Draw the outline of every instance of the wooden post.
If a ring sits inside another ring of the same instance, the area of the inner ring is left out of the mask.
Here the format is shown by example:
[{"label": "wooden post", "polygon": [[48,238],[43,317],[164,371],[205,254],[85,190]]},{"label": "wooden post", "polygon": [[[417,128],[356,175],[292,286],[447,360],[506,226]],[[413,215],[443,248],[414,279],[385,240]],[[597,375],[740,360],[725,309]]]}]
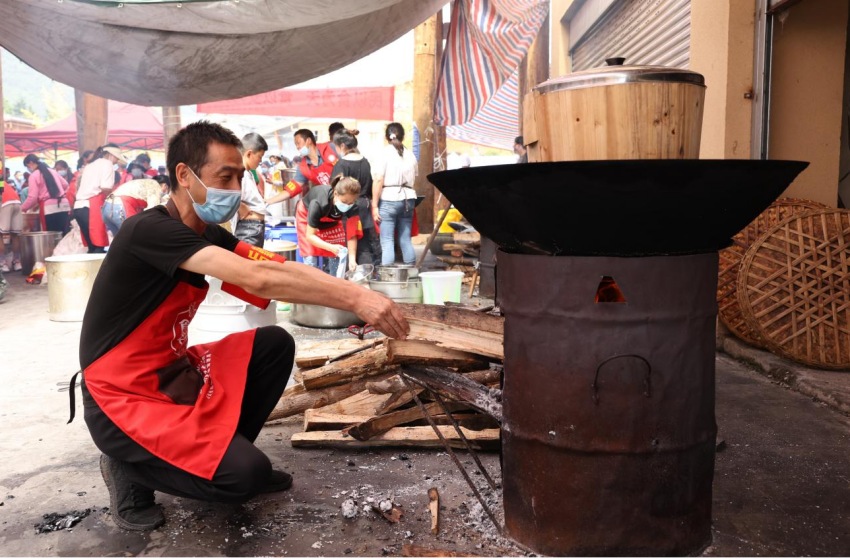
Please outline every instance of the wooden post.
[{"label": "wooden post", "polygon": [[164,150],[167,152],[169,141],[181,128],[181,123],[180,106],[163,106],[162,111],[163,130]]},{"label": "wooden post", "polygon": [[527,54],[521,63],[519,75],[519,105],[518,110],[520,131],[522,130],[523,122],[523,107],[524,99],[535,87],[549,78],[549,71],[550,15],[547,15],[542,24],[537,36],[531,45]]},{"label": "wooden post", "polygon": [[79,90],[75,90],[76,111],[77,119],[78,151],[82,153],[86,150],[94,150],[107,142],[108,130],[108,100]]},{"label": "wooden post", "polygon": [[434,226],[434,186],[425,178],[432,172],[435,152],[435,141],[439,136],[433,124],[433,109],[435,97],[436,79],[439,66],[438,47],[442,42],[442,13],[438,12],[414,29],[415,48],[414,67],[413,118],[420,135],[418,176],[416,182],[415,189],[418,195],[426,197],[417,210],[417,215],[420,233],[430,233]]}]

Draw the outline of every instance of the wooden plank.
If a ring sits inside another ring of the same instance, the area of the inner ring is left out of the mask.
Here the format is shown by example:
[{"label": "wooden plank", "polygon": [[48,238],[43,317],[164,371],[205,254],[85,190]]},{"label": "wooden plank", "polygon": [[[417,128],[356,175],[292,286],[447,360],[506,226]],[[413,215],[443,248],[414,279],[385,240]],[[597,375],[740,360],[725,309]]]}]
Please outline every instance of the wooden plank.
[{"label": "wooden plank", "polygon": [[[321,431],[297,433],[292,436],[291,443],[293,447],[302,448],[313,448],[324,447],[364,449],[382,447],[443,448],[443,444],[429,425],[419,427],[396,427],[381,435],[366,442],[362,442],[340,431]],[[462,428],[464,435],[470,443],[474,449],[491,450],[498,449],[500,442],[500,430],[494,429],[475,431]],[[439,426],[437,427],[453,448],[465,448],[464,444],[452,426]]]},{"label": "wooden plank", "polygon": [[386,350],[384,346],[372,349],[324,366],[306,371],[302,373],[304,387],[310,390],[345,383],[366,377],[371,377],[386,373],[393,373],[397,372],[397,366],[389,364]]},{"label": "wooden plank", "polygon": [[431,341],[442,347],[479,354],[498,361],[504,361],[503,337],[501,333],[495,333],[457,326],[450,326],[440,322],[424,320],[408,317],[410,328],[409,339]]},{"label": "wooden plank", "polygon": [[[384,415],[372,417],[358,423],[345,431],[353,437],[361,441],[367,441],[393,428],[426,417],[419,405]],[[430,416],[442,414],[443,410],[439,403],[433,402],[424,405]],[[445,403],[450,412],[469,408],[468,405],[456,403]]]},{"label": "wooden plank", "polygon": [[349,397],[317,409],[321,413],[330,414],[366,416],[371,417],[382,414],[389,410],[397,408],[411,401],[413,397],[407,390],[398,393],[382,394],[372,394],[367,389]]},{"label": "wooden plank", "polygon": [[307,369],[325,365],[328,359],[343,353],[363,346],[371,341],[362,341],[353,337],[344,339],[334,340],[315,341],[303,343],[299,343],[296,352],[295,365],[301,369]]},{"label": "wooden plank", "polygon": [[436,343],[419,340],[389,340],[387,350],[388,359],[389,363],[401,364],[412,363],[462,369],[467,371],[472,370],[481,370],[487,368],[487,361],[480,356],[464,351],[440,347]]},{"label": "wooden plank", "polygon": [[499,316],[484,314],[453,306],[419,304],[399,303],[405,318],[434,322],[448,326],[487,332],[503,336],[504,330],[504,318]]},{"label": "wooden plank", "polygon": [[436,536],[439,532],[439,511],[440,503],[438,489],[433,487],[428,490],[429,504],[429,509],[431,520],[431,534]]},{"label": "wooden plank", "polygon": [[370,415],[355,415],[341,414],[326,412],[321,409],[309,409],[304,412],[304,431],[340,430],[357,425],[370,419]]},{"label": "wooden plank", "polygon": [[346,384],[308,391],[302,384],[297,384],[287,388],[275,408],[271,413],[267,421],[272,421],[292,416],[303,412],[311,408],[319,408],[339,401],[366,389],[367,382],[378,382],[388,379],[393,374],[384,374],[374,378],[365,378]]}]

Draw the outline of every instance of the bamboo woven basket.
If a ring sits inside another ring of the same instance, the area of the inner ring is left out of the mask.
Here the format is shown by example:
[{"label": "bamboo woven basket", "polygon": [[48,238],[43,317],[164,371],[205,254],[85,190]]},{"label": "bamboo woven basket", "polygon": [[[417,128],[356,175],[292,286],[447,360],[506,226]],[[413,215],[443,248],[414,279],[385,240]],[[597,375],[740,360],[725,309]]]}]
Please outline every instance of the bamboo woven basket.
[{"label": "bamboo woven basket", "polygon": [[770,350],[789,359],[817,368],[850,369],[850,211],[834,209],[816,209],[793,215],[779,223],[753,244],[744,257],[738,277],[738,297],[741,313],[749,329],[757,334]]},{"label": "bamboo woven basket", "polygon": [[810,209],[825,208],[825,206],[815,201],[791,198],[782,198],[777,200],[747,226],[732,238],[732,246],[719,251],[719,265],[717,298],[719,315],[722,323],[738,338],[751,345],[766,349],[765,343],[759,339],[758,335],[748,327],[741,313],[737,295],[737,280],[742,261],[747,250],[764,234],[780,222],[793,215]]}]

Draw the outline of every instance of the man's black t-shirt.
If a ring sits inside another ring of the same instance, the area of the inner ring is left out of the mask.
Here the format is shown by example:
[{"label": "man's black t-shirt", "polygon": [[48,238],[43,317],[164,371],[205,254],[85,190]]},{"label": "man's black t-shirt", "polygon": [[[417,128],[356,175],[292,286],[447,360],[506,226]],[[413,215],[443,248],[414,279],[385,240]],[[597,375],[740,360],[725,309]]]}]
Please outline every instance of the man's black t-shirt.
[{"label": "man's black t-shirt", "polygon": [[238,240],[220,226],[208,225],[202,237],[182,222],[170,216],[165,206],[158,206],[127,219],[122,225],[111,246],[94,283],[83,320],[80,342],[80,365],[84,369],[120,342],[148,317],[168,296],[179,281],[186,281],[196,286],[203,286],[204,276],[179,269],[179,265],[205,246],[216,245],[230,251],[235,250]]},{"label": "man's black t-shirt", "polygon": [[[309,226],[318,229],[325,229],[336,226],[343,216],[347,218],[358,215],[358,209],[356,204],[344,214],[339,211],[334,204],[333,199],[333,187],[326,185],[313,186],[308,193],[304,197],[303,201],[307,208],[307,222]],[[334,220],[333,222],[321,220],[326,217]]]}]

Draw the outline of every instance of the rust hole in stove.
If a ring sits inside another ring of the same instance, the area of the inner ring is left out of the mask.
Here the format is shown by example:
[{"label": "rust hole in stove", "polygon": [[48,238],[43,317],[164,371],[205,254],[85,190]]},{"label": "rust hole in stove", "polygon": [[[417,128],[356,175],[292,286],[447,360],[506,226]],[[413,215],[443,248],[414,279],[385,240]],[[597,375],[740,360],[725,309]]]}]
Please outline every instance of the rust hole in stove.
[{"label": "rust hole in stove", "polygon": [[595,303],[626,303],[626,299],[622,291],[612,276],[603,276],[598,286],[595,298]]}]

